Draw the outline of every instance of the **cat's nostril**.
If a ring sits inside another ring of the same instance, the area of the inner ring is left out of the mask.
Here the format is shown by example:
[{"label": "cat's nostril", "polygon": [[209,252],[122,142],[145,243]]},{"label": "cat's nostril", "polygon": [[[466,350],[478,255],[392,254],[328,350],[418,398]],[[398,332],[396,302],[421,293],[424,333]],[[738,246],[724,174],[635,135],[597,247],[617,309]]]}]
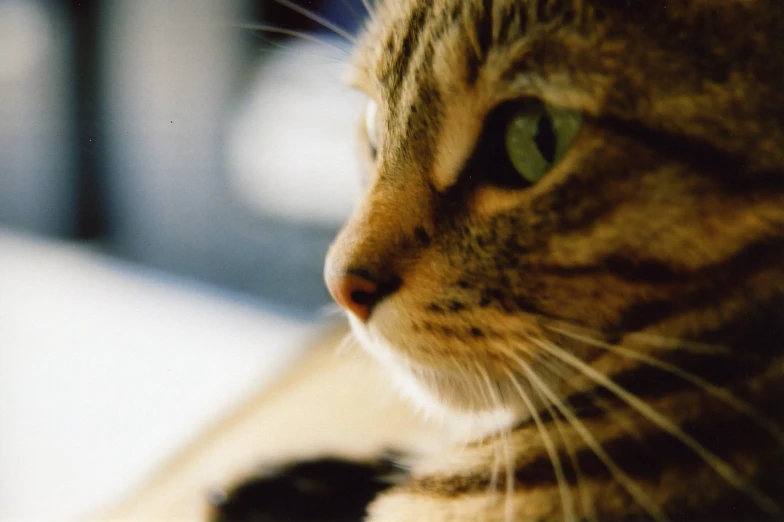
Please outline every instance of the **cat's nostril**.
[{"label": "cat's nostril", "polygon": [[334,275],[327,277],[327,286],[334,300],[343,308],[352,313],[358,318],[363,321],[367,320],[370,314],[372,307],[376,300],[377,286],[373,281],[361,276],[350,274],[343,274],[341,275]]},{"label": "cat's nostril", "polygon": [[327,275],[326,280],[327,286],[334,300],[342,307],[364,322],[368,320],[374,306],[384,298],[395,291],[400,286],[399,279],[385,284],[378,284],[367,277],[354,273],[344,274]]},{"label": "cat's nostril", "polygon": [[363,291],[355,291],[351,293],[350,297],[353,302],[362,305],[370,306],[375,300],[376,294]]}]

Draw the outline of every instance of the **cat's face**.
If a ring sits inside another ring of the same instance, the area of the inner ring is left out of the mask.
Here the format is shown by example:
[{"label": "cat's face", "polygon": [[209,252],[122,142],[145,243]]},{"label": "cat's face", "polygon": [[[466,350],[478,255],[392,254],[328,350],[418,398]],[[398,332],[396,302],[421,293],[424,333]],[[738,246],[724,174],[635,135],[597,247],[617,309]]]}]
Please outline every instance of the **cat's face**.
[{"label": "cat's face", "polygon": [[[781,237],[783,224],[780,169],[784,162],[782,82],[781,60],[765,60],[762,52],[783,22],[770,2],[748,0],[660,2],[652,1],[389,0],[380,4],[357,49],[353,83],[371,99],[361,132],[367,167],[365,196],[329,252],[325,272],[333,294],[349,273],[384,290],[368,314],[349,314],[358,337],[425,401],[470,411],[519,406],[513,383],[525,363],[536,367],[552,354],[546,347],[556,345],[589,360],[606,375],[622,369],[625,360],[561,335],[560,328],[579,327],[598,339],[627,332],[652,332],[672,338],[708,339],[721,320],[717,314],[738,314],[723,289],[738,278],[758,278],[759,292],[778,291],[770,281],[763,246]],[[514,123],[533,124],[533,133],[512,136]],[[737,18],[747,19],[748,33],[736,34]],[[547,166],[530,167],[537,152]],[[564,115],[568,131],[558,130],[558,115]],[[727,297],[720,313],[711,304]]]}]

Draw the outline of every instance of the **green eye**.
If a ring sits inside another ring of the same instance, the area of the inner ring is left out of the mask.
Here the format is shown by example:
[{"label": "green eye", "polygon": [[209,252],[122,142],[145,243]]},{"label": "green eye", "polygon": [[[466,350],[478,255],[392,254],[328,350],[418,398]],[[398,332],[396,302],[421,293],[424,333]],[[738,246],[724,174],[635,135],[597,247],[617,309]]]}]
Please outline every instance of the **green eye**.
[{"label": "green eye", "polygon": [[534,183],[541,179],[567,152],[581,126],[580,114],[575,111],[550,107],[538,102],[532,102],[519,109],[507,123],[505,137],[506,152],[513,167],[527,182]]}]

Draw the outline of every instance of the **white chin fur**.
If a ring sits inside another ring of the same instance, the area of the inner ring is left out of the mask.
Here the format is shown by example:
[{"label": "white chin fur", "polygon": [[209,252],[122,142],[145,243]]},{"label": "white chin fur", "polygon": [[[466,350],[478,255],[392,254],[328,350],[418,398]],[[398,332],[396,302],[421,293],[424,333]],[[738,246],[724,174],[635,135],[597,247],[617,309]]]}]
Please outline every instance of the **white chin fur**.
[{"label": "white chin fur", "polygon": [[479,439],[491,434],[502,431],[510,427],[516,422],[518,417],[510,407],[480,412],[471,412],[461,411],[450,407],[424,387],[414,375],[404,357],[400,355],[389,345],[382,340],[372,338],[365,325],[349,314],[349,320],[354,334],[364,349],[370,353],[384,368],[391,381],[406,399],[412,402],[419,412],[443,424],[453,436],[456,441],[467,441]]}]

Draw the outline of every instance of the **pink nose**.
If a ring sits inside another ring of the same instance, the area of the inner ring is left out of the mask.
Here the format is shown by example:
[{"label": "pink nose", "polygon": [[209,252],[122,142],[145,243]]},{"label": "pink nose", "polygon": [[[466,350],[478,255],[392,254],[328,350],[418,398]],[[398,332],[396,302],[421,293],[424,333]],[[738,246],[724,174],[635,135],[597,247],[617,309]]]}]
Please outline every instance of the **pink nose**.
[{"label": "pink nose", "polygon": [[377,284],[364,277],[353,274],[337,274],[331,273],[326,276],[326,281],[328,289],[333,298],[341,307],[355,315],[359,319],[364,322],[368,320],[374,304],[379,300],[380,296]]}]

